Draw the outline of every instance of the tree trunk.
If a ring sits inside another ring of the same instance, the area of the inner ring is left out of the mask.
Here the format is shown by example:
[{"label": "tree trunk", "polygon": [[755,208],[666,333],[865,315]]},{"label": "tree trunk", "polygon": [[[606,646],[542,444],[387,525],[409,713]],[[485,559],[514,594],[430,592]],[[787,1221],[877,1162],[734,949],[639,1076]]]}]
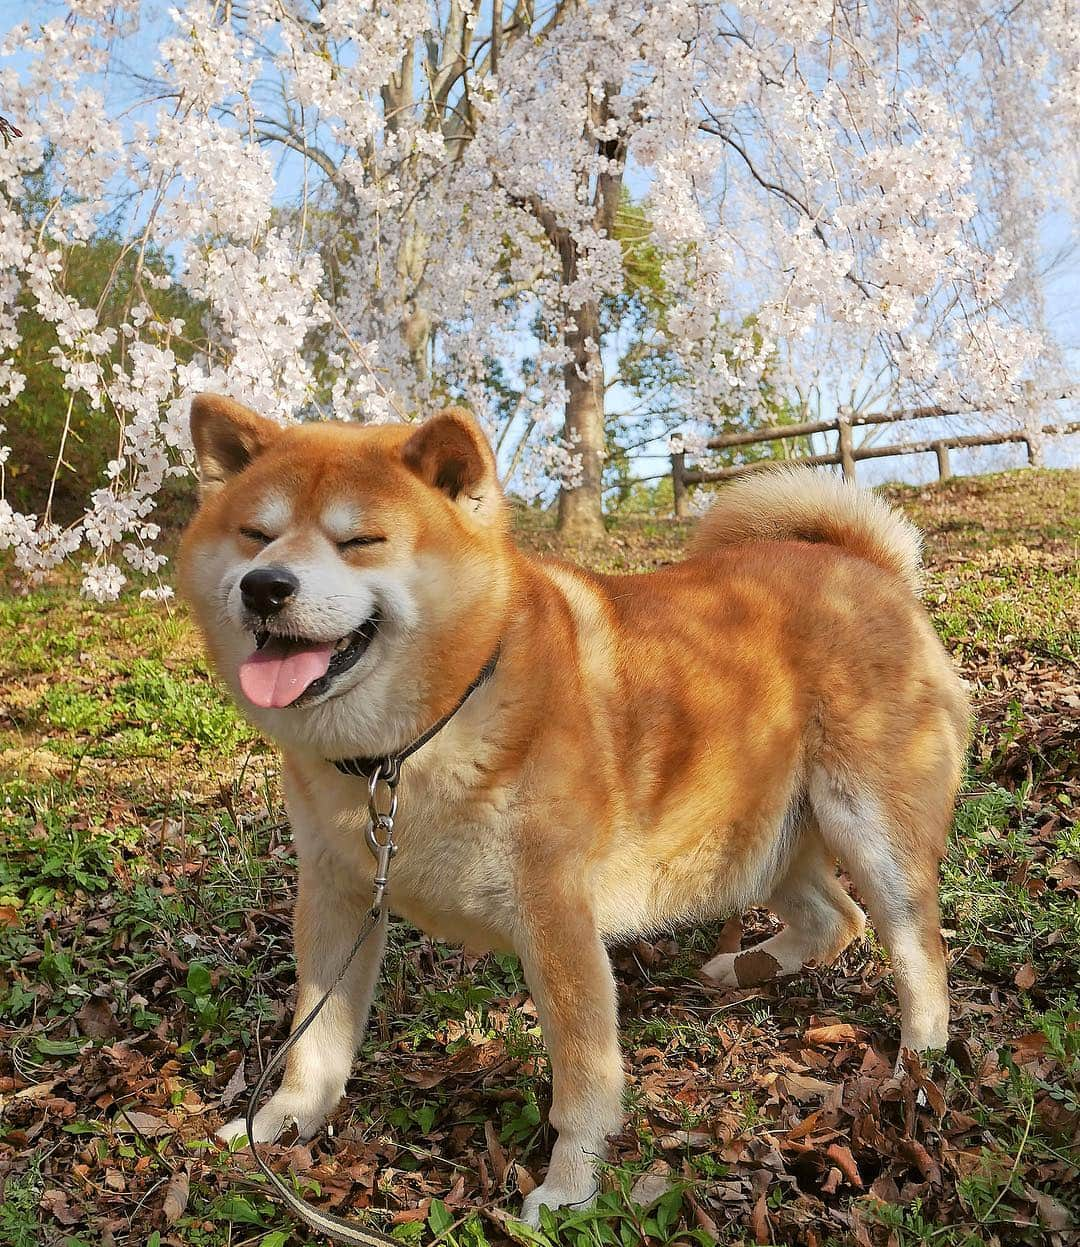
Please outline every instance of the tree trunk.
[{"label": "tree trunk", "polygon": [[[581,458],[581,481],[574,489],[563,486],[559,494],[558,529],[568,540],[592,542],[603,538],[605,531],[602,519],[602,474],[605,446],[605,387],[601,354],[600,309],[596,302],[587,302],[577,310],[564,338],[572,357],[565,370],[567,396],[564,431],[572,452]],[[597,154],[607,163],[599,169],[593,194],[593,222],[599,234],[610,238],[613,233],[620,200],[626,155],[625,137],[598,139]],[[576,281],[578,272],[577,242],[565,231],[548,230],[562,257],[564,289]],[[618,93],[618,84],[606,83],[600,104],[591,104],[592,124],[605,133],[611,120],[611,101]]]},{"label": "tree trunk", "polygon": [[601,511],[603,462],[605,445],[603,368],[599,353],[600,328],[598,306],[594,303],[585,303],[576,313],[564,340],[573,355],[564,372],[567,393],[564,430],[571,454],[580,458],[580,482],[574,487],[562,486],[559,496],[558,530],[569,541],[589,543],[602,539],[605,534]]}]

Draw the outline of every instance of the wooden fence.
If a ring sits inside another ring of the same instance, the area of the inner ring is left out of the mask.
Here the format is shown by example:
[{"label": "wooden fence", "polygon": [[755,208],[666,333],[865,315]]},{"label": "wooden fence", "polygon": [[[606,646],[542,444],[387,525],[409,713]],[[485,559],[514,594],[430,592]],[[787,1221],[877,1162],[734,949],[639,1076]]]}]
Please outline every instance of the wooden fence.
[{"label": "wooden fence", "polygon": [[[786,461],[809,465],[840,465],[845,479],[854,481],[857,461],[870,459],[933,452],[937,459],[939,479],[947,479],[951,474],[949,452],[954,449],[1022,442],[1026,445],[1028,463],[1035,466],[1039,461],[1039,448],[1032,430],[1021,430],[965,436],[934,437],[903,443],[854,447],[852,434],[853,428],[914,420],[976,414],[932,406],[872,414],[840,413],[834,420],[806,422],[730,433],[709,440],[706,444],[708,450],[721,450],[831,432],[836,434],[836,450],[831,453],[796,455]],[[775,465],[779,460],[769,458],[712,470],[687,469],[685,452],[671,454],[675,516],[682,519],[688,512],[688,486],[726,480],[745,473]],[[1064,424],[1042,426],[1039,436],[1058,436],[1080,432],[1080,420]],[[1054,395],[1058,398],[1072,395]]]}]

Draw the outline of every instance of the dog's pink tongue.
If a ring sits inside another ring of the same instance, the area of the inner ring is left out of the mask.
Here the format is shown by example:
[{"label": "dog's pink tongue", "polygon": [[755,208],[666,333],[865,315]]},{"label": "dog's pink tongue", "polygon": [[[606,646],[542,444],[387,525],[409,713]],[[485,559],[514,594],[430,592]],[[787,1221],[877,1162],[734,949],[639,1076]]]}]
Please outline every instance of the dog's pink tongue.
[{"label": "dog's pink tongue", "polygon": [[323,644],[299,648],[271,640],[261,650],[257,650],[239,666],[239,680],[245,696],[256,705],[265,708],[279,708],[291,704],[316,680],[326,674],[333,651],[333,645]]}]

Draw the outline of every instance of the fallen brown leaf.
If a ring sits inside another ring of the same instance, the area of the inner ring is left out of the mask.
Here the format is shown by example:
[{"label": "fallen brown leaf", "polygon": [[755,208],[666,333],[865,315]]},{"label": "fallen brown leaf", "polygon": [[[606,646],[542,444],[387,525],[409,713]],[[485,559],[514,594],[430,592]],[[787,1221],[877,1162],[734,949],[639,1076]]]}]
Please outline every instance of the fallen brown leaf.
[{"label": "fallen brown leaf", "polygon": [[834,1090],[834,1084],[806,1075],[795,1072],[790,1072],[782,1075],[778,1080],[788,1095],[795,1100],[802,1101],[829,1094]]},{"label": "fallen brown leaf", "polygon": [[162,1207],[162,1214],[166,1225],[172,1225],[183,1215],[187,1207],[190,1191],[190,1174],[186,1168],[181,1168],[175,1172],[168,1185]]},{"label": "fallen brown leaf", "polygon": [[874,1198],[882,1202],[890,1204],[898,1203],[900,1199],[899,1190],[893,1178],[886,1174],[882,1174],[871,1184],[870,1193]]},{"label": "fallen brown leaf", "polygon": [[1063,1231],[1069,1229],[1072,1225],[1072,1218],[1069,1210],[1049,1193],[1037,1190],[1029,1186],[1025,1186],[1026,1193],[1035,1207],[1040,1224],[1050,1230],[1057,1231]]},{"label": "fallen brown leaf", "polygon": [[121,1133],[136,1133],[151,1138],[166,1134],[173,1133],[175,1128],[164,1119],[148,1113],[130,1110],[121,1110],[114,1122],[114,1129]]},{"label": "fallen brown leaf", "polygon": [[742,916],[736,916],[727,920],[723,926],[713,950],[713,955],[736,953],[740,951],[743,928]]},{"label": "fallen brown leaf", "polygon": [[657,1161],[643,1174],[638,1178],[631,1189],[631,1197],[634,1202],[644,1207],[649,1205],[666,1193],[670,1186],[671,1178],[671,1169],[664,1161]]},{"label": "fallen brown leaf", "polygon": [[712,1134],[706,1131],[698,1130],[685,1130],[664,1135],[657,1139],[657,1146],[664,1150],[676,1150],[688,1148],[697,1149],[709,1147],[714,1141]]},{"label": "fallen brown leaf", "polygon": [[826,1155],[842,1172],[847,1181],[861,1190],[864,1184],[855,1159],[849,1148],[841,1144],[833,1143],[826,1149]]},{"label": "fallen brown leaf", "polygon": [[400,1210],[394,1213],[390,1220],[393,1225],[407,1224],[425,1220],[430,1210],[431,1199],[427,1198],[415,1207]]},{"label": "fallen brown leaf", "polygon": [[936,1186],[941,1183],[941,1173],[940,1169],[923,1144],[913,1139],[902,1139],[899,1145],[901,1153],[918,1168],[924,1178]]},{"label": "fallen brown leaf", "polygon": [[756,1243],[760,1245],[770,1243],[770,1235],[769,1221],[767,1209],[766,1195],[762,1193],[755,1204],[750,1217],[750,1223]]},{"label": "fallen brown leaf", "polygon": [[221,1107],[228,1107],[239,1097],[246,1088],[246,1082],[243,1058],[242,1058],[223,1089],[221,1100]]},{"label": "fallen brown leaf", "polygon": [[832,1195],[836,1193],[843,1179],[843,1175],[840,1169],[833,1165],[829,1170],[827,1175],[820,1188],[824,1194]]},{"label": "fallen brown leaf", "polygon": [[715,1239],[718,1235],[718,1226],[715,1220],[710,1216],[696,1199],[688,1191],[687,1198],[693,1211],[695,1222],[707,1234]]},{"label": "fallen brown leaf", "polygon": [[48,1212],[61,1224],[65,1226],[71,1226],[80,1222],[81,1216],[71,1208],[67,1194],[59,1189],[52,1189],[44,1191],[39,1201],[40,1207]]},{"label": "fallen brown leaf", "polygon": [[84,1003],[75,1016],[81,1034],[89,1038],[101,1040],[117,1038],[123,1030],[117,1020],[114,1008],[110,1002],[99,998],[91,998]]},{"label": "fallen brown leaf", "polygon": [[810,1045],[833,1046],[856,1041],[858,1036],[855,1028],[848,1024],[836,1024],[809,1028],[805,1033],[805,1040]]},{"label": "fallen brown leaf", "polygon": [[485,1140],[495,1179],[500,1184],[504,1181],[507,1170],[507,1159],[506,1154],[500,1143],[497,1131],[491,1119],[485,1119],[484,1126]]},{"label": "fallen brown leaf", "polygon": [[508,1170],[508,1175],[512,1180],[520,1196],[525,1197],[536,1188],[537,1183],[533,1175],[524,1166],[517,1162],[512,1162]]},{"label": "fallen brown leaf", "polygon": [[1024,963],[1017,972],[1014,978],[1014,984],[1022,990],[1027,990],[1034,986],[1036,979],[1036,973],[1032,963]]}]

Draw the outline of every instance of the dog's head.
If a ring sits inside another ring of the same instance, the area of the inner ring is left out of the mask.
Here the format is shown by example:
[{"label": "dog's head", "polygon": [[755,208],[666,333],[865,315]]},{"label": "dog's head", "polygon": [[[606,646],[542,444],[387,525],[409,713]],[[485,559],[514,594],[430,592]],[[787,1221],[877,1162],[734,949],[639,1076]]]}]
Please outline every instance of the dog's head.
[{"label": "dog's head", "polygon": [[386,752],[401,747],[451,707],[496,647],[507,608],[510,576],[505,511],[491,447],[469,413],[447,409],[421,425],[360,426],[330,422],[282,427],[228,399],[205,394],[192,403],[191,429],[200,475],[200,506],[180,545],[180,578],[217,667],[248,717],[281,743],[335,757]]}]

